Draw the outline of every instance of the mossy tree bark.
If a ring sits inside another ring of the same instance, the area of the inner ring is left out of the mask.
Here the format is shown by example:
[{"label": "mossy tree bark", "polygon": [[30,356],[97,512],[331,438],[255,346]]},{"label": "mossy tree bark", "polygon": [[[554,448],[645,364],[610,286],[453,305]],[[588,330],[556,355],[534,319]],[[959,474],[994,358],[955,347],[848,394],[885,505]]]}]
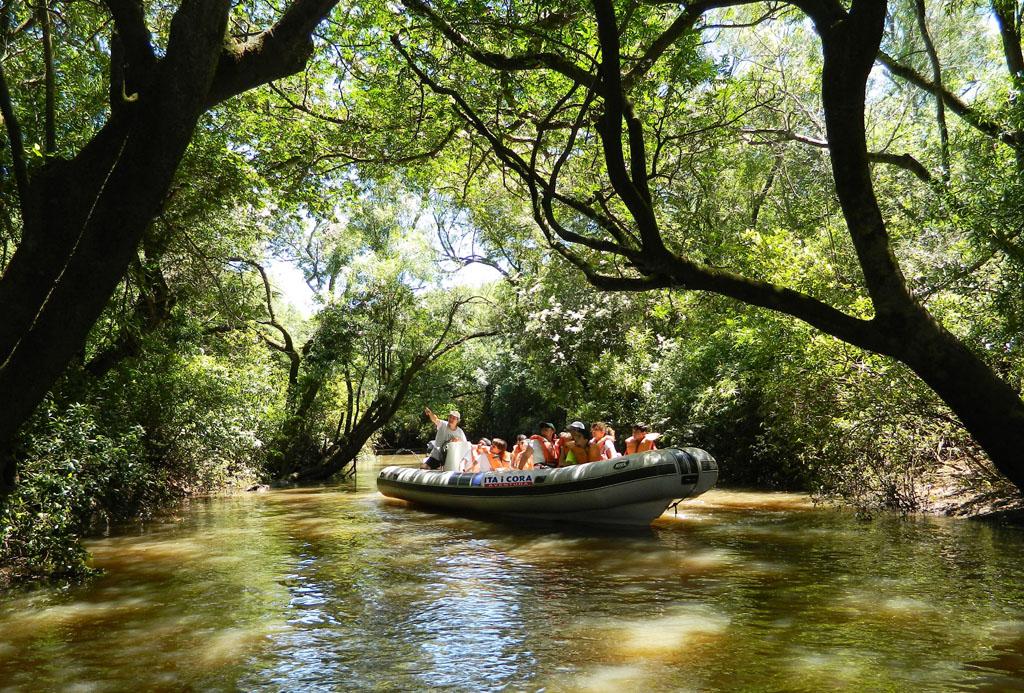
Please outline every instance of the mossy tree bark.
[{"label": "mossy tree bark", "polygon": [[141,238],[162,207],[176,171],[201,116],[219,101],[302,69],[312,51],[311,33],[338,0],[294,0],[274,26],[242,42],[225,39],[230,2],[226,0],[183,0],[171,22],[168,45],[158,58],[138,0],[107,0],[115,28],[111,41],[111,115],[106,123],[75,157],[66,160],[51,158],[37,171],[27,171],[14,106],[0,72],[0,101],[14,157],[23,223],[22,240],[0,280],[0,308],[6,317],[0,325],[0,494],[11,491],[16,481],[16,457],[12,449],[17,432],[82,347],[89,332],[132,261]]}]

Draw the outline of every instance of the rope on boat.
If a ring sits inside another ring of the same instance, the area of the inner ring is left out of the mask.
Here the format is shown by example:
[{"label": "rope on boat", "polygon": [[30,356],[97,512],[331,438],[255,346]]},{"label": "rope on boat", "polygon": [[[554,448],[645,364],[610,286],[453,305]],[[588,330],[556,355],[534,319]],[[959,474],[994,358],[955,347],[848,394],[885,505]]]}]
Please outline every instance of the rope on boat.
[{"label": "rope on boat", "polygon": [[674,502],[675,503],[670,504],[669,508],[673,509],[674,513],[674,516],[678,517],[678,506],[682,501],[684,499],[679,499]]}]

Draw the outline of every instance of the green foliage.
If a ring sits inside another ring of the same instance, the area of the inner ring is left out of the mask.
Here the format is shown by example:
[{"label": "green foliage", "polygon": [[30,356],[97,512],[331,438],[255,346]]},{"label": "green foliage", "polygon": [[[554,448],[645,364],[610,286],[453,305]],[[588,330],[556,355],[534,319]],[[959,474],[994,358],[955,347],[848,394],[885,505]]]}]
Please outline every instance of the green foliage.
[{"label": "green foliage", "polygon": [[77,579],[87,575],[86,553],[78,542],[95,521],[118,519],[131,515],[162,495],[160,474],[145,464],[141,428],[129,427],[111,435],[98,425],[95,408],[79,404],[73,405],[59,412],[51,400],[37,416],[28,434],[21,481],[16,490],[0,508],[0,586],[16,580],[47,578]]},{"label": "green foliage", "polygon": [[230,484],[245,484],[261,476],[263,447],[282,410],[282,379],[272,360],[262,347],[249,338],[233,337],[222,346],[225,351],[219,354],[198,349],[192,354],[153,354],[112,375],[98,396],[108,420],[132,421],[147,433],[144,440],[150,462],[163,470],[171,495],[217,491]]},{"label": "green foliage", "polygon": [[[706,446],[722,463],[724,483],[767,488],[803,488],[856,503],[912,510],[923,503],[920,483],[952,460],[978,454],[947,409],[905,368],[826,338],[785,317],[705,295],[665,291],[597,293],[539,232],[524,186],[497,163],[489,146],[452,113],[451,102],[423,87],[389,40],[395,34],[421,66],[475,109],[504,144],[551,167],[569,142],[565,123],[586,100],[565,76],[548,69],[496,71],[451,46],[429,21],[377,1],[340,7],[317,32],[316,49],[305,72],[222,103],[201,120],[163,211],[73,369],[24,436],[22,483],[3,508],[1,562],[17,575],[82,575],[80,536],[98,521],[145,515],[174,499],[289,470],[337,451],[371,407],[395,410],[369,437],[394,447],[419,447],[432,435],[421,408],[460,408],[470,436],[530,433],[538,421],[607,420],[623,435],[640,419],[665,433],[663,444]],[[720,8],[706,22],[729,27],[684,33],[628,92],[641,126],[655,144],[646,153],[661,232],[672,251],[706,265],[801,291],[857,318],[873,315],[835,194],[820,108],[820,40],[798,10],[757,7]],[[895,165],[876,163],[872,174],[894,250],[912,291],[935,317],[1017,388],[1024,378],[1024,254],[1020,165],[1009,149],[950,113],[951,177],[942,181],[932,94],[877,74],[868,85],[868,141],[874,151],[912,155],[933,178],[927,183]],[[430,5],[481,50],[507,54],[561,52],[587,70],[599,49],[591,4],[467,3],[442,0]],[[982,115],[1012,129],[1024,122],[1019,80],[1008,77],[986,3],[930,4],[930,28],[944,64],[944,84]],[[60,157],[89,140],[106,116],[108,17],[100,5],[71,3],[54,13]],[[33,168],[43,165],[43,95],[38,34],[30,28],[12,40],[3,62]],[[629,218],[620,200],[610,194],[593,111],[585,118],[560,170],[559,191],[591,201],[603,196],[609,214]],[[494,327],[498,338],[460,343],[404,382],[403,375],[436,341],[450,309],[470,292],[454,286],[445,271],[477,259],[509,276],[460,309],[448,341]],[[679,15],[678,5],[635,3],[618,7],[627,70]],[[883,49],[923,74],[930,74],[910,2],[892,2]],[[315,293],[316,314],[303,316],[253,271],[253,263],[289,263]],[[0,186],[0,270],[21,240],[13,185]],[[244,1],[233,6],[230,31],[241,34],[263,28],[277,9]],[[579,256],[612,275],[635,276],[635,268],[604,253],[582,249]],[[173,3],[146,4],[156,45],[165,43]],[[590,240],[604,233],[584,215],[558,208],[565,228]],[[281,333],[283,328],[301,362],[293,383]],[[9,7],[15,26],[29,17],[29,4]],[[537,127],[554,109],[560,114],[542,134]],[[109,356],[107,370],[89,368]]]},{"label": "green foliage", "polygon": [[148,515],[189,494],[220,491],[228,486],[245,486],[262,475],[263,441],[280,416],[280,385],[275,380],[275,369],[262,346],[238,338],[219,355],[196,352],[188,356],[150,351],[146,357],[122,366],[91,388],[83,401],[72,403],[49,400],[23,436],[21,483],[0,510],[0,566],[0,583],[37,578],[77,579],[89,574],[79,539],[109,523]]}]

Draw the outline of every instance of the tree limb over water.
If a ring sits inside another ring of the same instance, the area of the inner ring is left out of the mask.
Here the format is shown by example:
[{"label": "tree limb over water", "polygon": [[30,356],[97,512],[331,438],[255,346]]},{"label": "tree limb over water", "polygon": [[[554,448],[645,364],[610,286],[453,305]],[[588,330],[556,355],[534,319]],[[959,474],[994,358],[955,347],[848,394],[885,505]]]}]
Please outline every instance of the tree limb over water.
[{"label": "tree limb over water", "polygon": [[[951,94],[892,61],[880,51],[887,7],[883,0],[854,0],[849,10],[832,0],[800,0],[790,3],[812,19],[822,44],[821,98],[831,162],[834,186],[874,315],[868,318],[854,316],[805,293],[697,261],[668,238],[662,225],[663,197],[680,192],[657,187],[651,173],[651,152],[660,150],[661,129],[653,129],[633,103],[633,96],[651,101],[653,88],[644,81],[671,46],[693,31],[700,14],[717,7],[756,4],[747,2],[697,3],[685,6],[666,30],[644,46],[631,37],[630,51],[641,56],[630,69],[623,71],[622,42],[640,30],[631,26],[632,12],[620,23],[611,0],[594,0],[590,29],[596,29],[600,57],[596,65],[581,67],[574,57],[586,53],[585,41],[558,57],[546,53],[521,56],[499,54],[479,46],[423,0],[407,0],[406,7],[428,18],[430,23],[452,47],[480,65],[510,75],[519,70],[545,70],[564,79],[560,97],[553,107],[537,105],[548,114],[535,121],[519,119],[510,127],[537,121],[532,140],[510,135],[499,122],[491,123],[479,112],[470,93],[455,86],[459,77],[445,72],[445,63],[433,55],[429,72],[397,34],[392,40],[418,78],[437,94],[450,99],[457,113],[490,145],[493,156],[518,177],[531,203],[535,220],[551,248],[581,270],[591,284],[607,290],[642,290],[667,287],[711,292],[790,315],[848,343],[890,356],[909,366],[949,405],[1000,470],[1024,490],[1024,466],[1017,451],[1024,448],[1024,405],[1018,392],[946,329],[913,297],[894,253],[887,225],[875,194],[870,167],[872,161],[900,165],[927,182],[931,175],[914,159],[868,151],[865,121],[865,97],[868,74],[879,57],[891,70],[942,96],[953,111],[1005,144],[1017,147],[1019,136],[989,122]],[[583,197],[559,176],[568,167],[593,171],[602,183],[601,193]],[[577,112],[572,127],[547,128],[554,115],[568,109]],[[672,239],[686,239],[685,229],[673,230]],[[558,46],[562,38],[553,36],[545,45]],[[583,100],[569,101],[582,90]]]}]

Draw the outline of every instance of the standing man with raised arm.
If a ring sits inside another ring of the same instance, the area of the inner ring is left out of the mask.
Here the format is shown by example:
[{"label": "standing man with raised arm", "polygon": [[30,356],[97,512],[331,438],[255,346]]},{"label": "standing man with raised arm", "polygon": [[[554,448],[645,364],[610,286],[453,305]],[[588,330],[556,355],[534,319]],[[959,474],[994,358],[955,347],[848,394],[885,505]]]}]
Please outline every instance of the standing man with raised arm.
[{"label": "standing man with raised arm", "polygon": [[466,441],[466,435],[459,426],[461,416],[458,411],[453,410],[448,414],[447,421],[443,421],[428,407],[423,410],[437,429],[434,445],[429,454],[423,463],[422,468],[435,470],[443,467],[445,454],[444,447],[449,441]]}]

